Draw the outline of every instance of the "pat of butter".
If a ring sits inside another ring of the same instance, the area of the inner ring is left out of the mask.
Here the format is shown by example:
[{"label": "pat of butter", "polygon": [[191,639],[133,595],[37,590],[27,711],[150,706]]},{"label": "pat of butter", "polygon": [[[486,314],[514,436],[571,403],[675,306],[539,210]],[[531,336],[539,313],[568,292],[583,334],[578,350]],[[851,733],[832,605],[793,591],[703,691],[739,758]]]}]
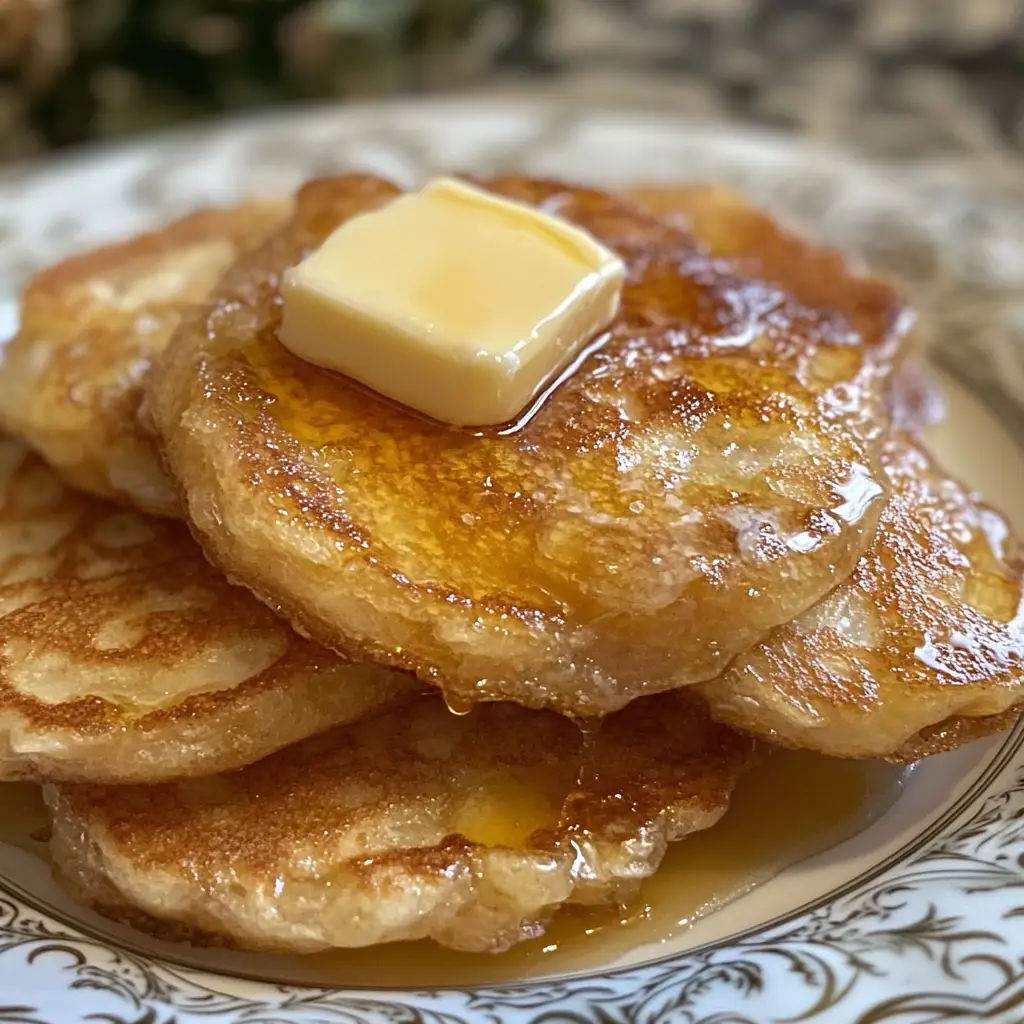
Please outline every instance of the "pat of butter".
[{"label": "pat of butter", "polygon": [[442,421],[459,425],[494,425],[512,420],[618,313],[624,270],[621,260],[584,231],[543,212],[451,179],[439,179],[380,208],[345,222],[318,249],[284,275],[280,342],[301,359],[345,374],[380,393]]}]

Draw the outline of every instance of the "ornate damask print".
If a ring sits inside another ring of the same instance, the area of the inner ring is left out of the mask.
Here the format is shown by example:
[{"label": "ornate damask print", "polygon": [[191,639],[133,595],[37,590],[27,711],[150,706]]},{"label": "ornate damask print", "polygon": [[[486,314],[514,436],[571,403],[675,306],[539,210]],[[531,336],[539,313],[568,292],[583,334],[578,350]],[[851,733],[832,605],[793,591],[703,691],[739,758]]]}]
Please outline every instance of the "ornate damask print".
[{"label": "ornate damask print", "polygon": [[[565,981],[460,991],[349,993],[251,983],[191,971],[148,958],[62,922],[0,882],[0,1024],[66,1024],[87,1019],[108,1024],[567,1024],[758,1024],[797,1019],[814,1024],[926,1024],[945,1019],[1017,1024],[1024,1020],[1024,771],[1020,735],[1007,741],[973,794],[932,828],[910,854],[855,882],[826,903],[712,946],[626,970]],[[669,118],[648,121],[640,134],[645,156],[617,155],[609,142],[637,129],[621,117],[576,110],[452,103],[437,107],[373,108],[217,129],[200,138],[166,140],[0,183],[0,282],[20,281],[31,268],[72,248],[141,228],[192,205],[260,191],[282,191],[313,171],[368,166],[405,181],[451,166],[475,171],[514,166],[572,177],[625,181],[638,176],[719,178],[736,183],[775,209],[810,223],[816,231],[904,281],[921,309],[925,332],[939,357],[1024,437],[1024,211],[1006,200],[984,199],[954,181],[861,168],[833,155],[756,137],[694,129]]]},{"label": "ornate damask print", "polygon": [[516,47],[505,59],[519,84],[523,65],[556,78],[560,88],[593,102],[613,102],[624,97],[703,119],[741,121],[790,130],[806,139],[842,144],[879,159],[949,160],[970,165],[974,173],[1011,187],[1019,175],[1024,147],[1024,90],[1020,89],[1021,55],[1024,50],[1024,4],[1019,0],[719,0],[557,0],[547,27]]}]

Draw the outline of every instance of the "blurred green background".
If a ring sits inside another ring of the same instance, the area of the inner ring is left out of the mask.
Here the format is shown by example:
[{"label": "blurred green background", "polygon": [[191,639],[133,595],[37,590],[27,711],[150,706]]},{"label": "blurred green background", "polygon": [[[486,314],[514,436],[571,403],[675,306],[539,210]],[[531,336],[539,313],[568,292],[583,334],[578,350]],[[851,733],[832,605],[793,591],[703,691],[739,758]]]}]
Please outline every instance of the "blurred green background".
[{"label": "blurred green background", "polygon": [[712,122],[731,121],[797,133],[883,159],[951,161],[1018,189],[1024,177],[1024,0],[0,0],[0,161],[25,157],[54,147],[156,128],[194,118],[297,101],[391,95],[400,92],[474,91],[539,96],[545,101],[665,109]]},{"label": "blurred green background", "polygon": [[503,51],[513,52],[541,28],[547,0],[0,0],[0,160],[29,155],[42,149],[156,127],[207,114],[304,99],[377,95],[420,89],[454,89],[468,83]]}]

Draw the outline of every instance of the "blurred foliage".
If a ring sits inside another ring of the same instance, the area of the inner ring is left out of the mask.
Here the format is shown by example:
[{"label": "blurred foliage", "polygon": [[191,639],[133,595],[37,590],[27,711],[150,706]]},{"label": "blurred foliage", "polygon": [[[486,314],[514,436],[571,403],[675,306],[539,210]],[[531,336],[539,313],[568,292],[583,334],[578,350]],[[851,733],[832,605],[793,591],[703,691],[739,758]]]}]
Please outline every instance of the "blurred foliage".
[{"label": "blurred foliage", "polygon": [[151,128],[210,113],[303,99],[376,95],[421,88],[453,88],[468,81],[504,49],[521,46],[525,38],[536,35],[543,22],[547,0],[0,0],[0,160],[42,148]]}]

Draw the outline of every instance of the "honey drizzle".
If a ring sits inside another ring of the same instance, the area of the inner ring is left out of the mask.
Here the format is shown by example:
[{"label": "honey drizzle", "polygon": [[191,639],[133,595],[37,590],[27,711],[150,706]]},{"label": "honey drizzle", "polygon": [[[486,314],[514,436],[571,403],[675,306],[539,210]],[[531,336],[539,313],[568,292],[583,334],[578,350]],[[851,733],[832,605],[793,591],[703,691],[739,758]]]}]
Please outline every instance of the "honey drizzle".
[{"label": "honey drizzle", "polygon": [[530,403],[514,420],[494,428],[472,428],[468,431],[475,437],[484,437],[489,435],[510,436],[522,431],[536,416],[558,388],[573,376],[593,354],[603,347],[611,337],[611,331],[605,331],[595,336],[577,355],[540,390]]},{"label": "honey drizzle", "polygon": [[[522,431],[540,412],[554,393],[581,369],[587,360],[606,345],[612,336],[610,331],[602,331],[587,343],[566,366],[560,369],[537,393],[517,416],[505,423],[491,426],[460,426],[440,421],[421,411],[405,405],[355,380],[330,369],[318,368],[322,373],[344,380],[346,385],[377,401],[417,420],[448,431],[476,438],[512,436]],[[301,430],[301,424],[289,422],[288,429],[293,431]],[[262,403],[242,403],[251,404],[254,412],[258,412]]]},{"label": "honey drizzle", "polygon": [[586,795],[588,784],[594,777],[598,736],[604,721],[603,717],[584,717],[568,715],[569,720],[579,729],[580,739],[579,765],[575,784],[563,800],[561,815],[561,824],[567,827],[570,834],[569,840],[576,855],[572,870],[574,882],[587,867],[587,858],[583,847],[571,834],[579,828],[573,824],[573,804],[575,800]]}]

